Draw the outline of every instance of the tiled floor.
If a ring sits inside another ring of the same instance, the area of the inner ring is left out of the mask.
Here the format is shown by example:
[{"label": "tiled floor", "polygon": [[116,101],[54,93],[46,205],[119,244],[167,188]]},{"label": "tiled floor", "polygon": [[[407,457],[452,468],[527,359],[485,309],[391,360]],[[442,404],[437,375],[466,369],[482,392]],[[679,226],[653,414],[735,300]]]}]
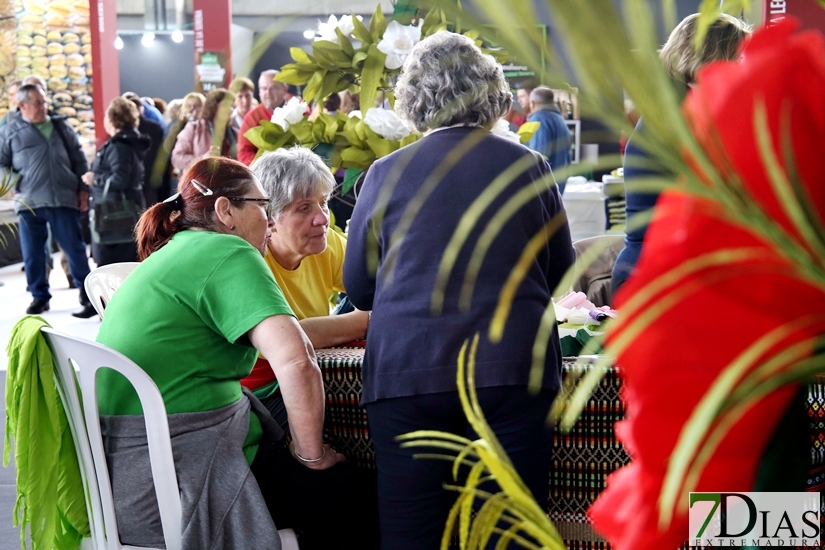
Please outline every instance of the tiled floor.
[{"label": "tiled floor", "polygon": [[[0,288],[0,343],[3,351],[0,355],[0,390],[5,396],[5,372],[8,362],[6,350],[12,328],[23,315],[32,298],[26,290],[26,280],[20,264],[10,266],[0,268],[0,280],[3,284]],[[91,339],[95,338],[100,323],[96,317],[88,320],[77,319],[71,316],[71,312],[79,309],[78,300],[78,291],[67,288],[67,281],[59,265],[60,254],[55,254],[55,264],[59,268],[52,271],[50,278],[51,290],[53,297],[50,303],[51,309],[41,316],[55,328],[70,334]],[[0,468],[0,550],[17,550],[21,549],[19,530],[12,525],[12,512],[16,496],[13,459],[8,468]],[[2,415],[3,437],[5,439],[5,400],[3,399]],[[30,541],[26,547],[31,548]]]}]

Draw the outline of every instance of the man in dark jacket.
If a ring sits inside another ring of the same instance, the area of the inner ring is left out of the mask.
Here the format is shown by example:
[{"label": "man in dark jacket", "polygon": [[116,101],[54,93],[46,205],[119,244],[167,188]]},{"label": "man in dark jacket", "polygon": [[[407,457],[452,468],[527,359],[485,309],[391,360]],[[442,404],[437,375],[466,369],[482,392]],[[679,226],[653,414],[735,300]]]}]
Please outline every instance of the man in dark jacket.
[{"label": "man in dark jacket", "polygon": [[146,206],[150,207],[159,201],[158,190],[163,183],[164,167],[156,170],[155,164],[161,146],[164,140],[164,130],[162,126],[145,115],[145,108],[142,100],[138,97],[127,92],[123,97],[129,99],[138,109],[140,116],[138,132],[152,140],[143,158],[144,171],[143,180],[143,193]]},{"label": "man in dark jacket", "polygon": [[527,142],[526,146],[540,153],[547,158],[555,177],[560,193],[564,192],[566,178],[560,178],[557,174],[563,167],[571,164],[571,155],[572,135],[564,120],[559,109],[554,103],[554,95],[552,90],[545,86],[538,86],[530,92],[530,113],[527,118],[527,122],[539,122],[540,126],[531,139]]},{"label": "man in dark jacket", "polygon": [[83,289],[84,280],[90,271],[78,213],[88,209],[88,188],[80,179],[89,168],[76,135],[63,116],[50,117],[47,113],[46,99],[42,90],[36,85],[24,85],[17,92],[20,114],[7,124],[0,135],[0,166],[18,178],[14,189],[17,201],[15,208],[20,221],[19,228],[28,286],[34,298],[27,310],[27,314],[39,314],[49,309],[50,294],[44,249],[47,238],[47,223],[51,226],[53,237],[60,244],[68,259],[73,282],[80,289],[80,303],[85,307],[72,315],[85,318],[96,314]]}]

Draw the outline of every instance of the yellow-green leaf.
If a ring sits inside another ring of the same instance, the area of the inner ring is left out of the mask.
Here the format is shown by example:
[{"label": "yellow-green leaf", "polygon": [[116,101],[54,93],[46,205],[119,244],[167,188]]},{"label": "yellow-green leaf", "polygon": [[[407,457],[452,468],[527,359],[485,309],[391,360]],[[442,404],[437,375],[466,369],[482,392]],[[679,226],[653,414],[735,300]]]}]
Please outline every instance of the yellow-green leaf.
[{"label": "yellow-green leaf", "polygon": [[342,149],[341,153],[342,161],[366,167],[370,165],[375,159],[375,155],[369,150],[360,149],[353,147]]},{"label": "yellow-green leaf", "polygon": [[437,7],[433,7],[426,15],[423,22],[422,27],[422,37],[428,36],[434,32],[432,29],[440,22],[439,12]]},{"label": "yellow-green leaf", "polygon": [[380,138],[367,139],[367,144],[371,150],[375,153],[376,158],[382,158],[399,149],[399,142],[397,141]]},{"label": "yellow-green leaf", "polygon": [[379,2],[371,18],[369,30],[373,42],[380,42],[387,27],[387,23],[381,8],[381,4]]},{"label": "yellow-green leaf", "polygon": [[340,29],[336,27],[335,31],[338,38],[341,49],[347,56],[352,57],[354,54],[354,49],[349,37],[343,34]]},{"label": "yellow-green leaf", "polygon": [[332,42],[323,40],[313,42],[313,51],[319,59],[325,59],[340,67],[349,67],[351,64],[351,56],[344,51],[341,46]]},{"label": "yellow-green leaf", "polygon": [[369,49],[362,73],[361,82],[361,93],[360,100],[362,113],[365,117],[367,112],[374,105],[378,90],[384,70],[384,64],[386,59],[386,55],[378,49],[376,44],[372,44]]},{"label": "yellow-green leaf", "polygon": [[416,141],[422,137],[422,135],[417,133],[411,133],[411,134],[402,139],[399,146],[403,147],[412,143]]},{"label": "yellow-green leaf", "polygon": [[306,84],[311,77],[313,73],[301,73],[294,69],[288,69],[284,68],[276,77],[275,80],[288,84],[300,86]]},{"label": "yellow-green leaf", "polygon": [[356,38],[364,45],[370,45],[373,41],[369,31],[360,19],[359,20],[353,12],[352,17],[354,28],[353,33]]},{"label": "yellow-green leaf", "polygon": [[325,70],[319,70],[313,74],[307,83],[303,93],[303,97],[304,101],[308,102],[314,99],[320,88],[327,73]]},{"label": "yellow-green leaf", "polygon": [[367,57],[367,52],[363,51],[358,51],[353,55],[352,62],[352,67],[357,69],[357,66],[363,62]]},{"label": "yellow-green leaf", "polygon": [[290,125],[289,130],[288,131],[292,133],[298,141],[305,145],[311,144],[315,141],[313,137],[312,126],[313,125],[305,118],[297,123]]},{"label": "yellow-green leaf", "polygon": [[295,47],[290,47],[290,54],[294,60],[298,63],[303,64],[314,64],[315,61],[306,51],[301,48]]}]

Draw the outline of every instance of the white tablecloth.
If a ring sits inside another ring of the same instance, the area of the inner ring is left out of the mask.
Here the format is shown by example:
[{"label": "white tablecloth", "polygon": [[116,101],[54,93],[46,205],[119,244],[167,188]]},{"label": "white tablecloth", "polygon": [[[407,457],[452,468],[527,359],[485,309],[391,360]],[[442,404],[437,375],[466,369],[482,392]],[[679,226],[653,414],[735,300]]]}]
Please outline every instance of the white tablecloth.
[{"label": "white tablecloth", "polygon": [[607,222],[605,208],[605,197],[602,183],[591,181],[583,183],[575,183],[568,180],[562,199],[567,212],[571,235],[573,241],[605,234]]}]

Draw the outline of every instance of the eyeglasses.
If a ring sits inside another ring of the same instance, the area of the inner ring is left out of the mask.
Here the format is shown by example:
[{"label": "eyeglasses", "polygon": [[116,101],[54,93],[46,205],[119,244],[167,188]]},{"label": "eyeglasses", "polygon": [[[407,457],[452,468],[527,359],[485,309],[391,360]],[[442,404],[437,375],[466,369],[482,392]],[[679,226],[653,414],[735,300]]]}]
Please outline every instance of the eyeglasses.
[{"label": "eyeglasses", "polygon": [[[268,219],[272,218],[274,206],[270,198],[233,197],[227,197],[230,201],[241,202],[247,201],[256,202],[266,202],[265,211]],[[195,188],[205,196],[209,196],[213,195],[213,191],[194,178],[190,180],[190,181]]]},{"label": "eyeglasses", "polygon": [[228,200],[239,202],[243,201],[260,202],[266,202],[265,210],[267,218],[271,220],[272,216],[274,207],[272,200],[269,198],[262,198],[240,197],[226,197],[230,199]]}]

